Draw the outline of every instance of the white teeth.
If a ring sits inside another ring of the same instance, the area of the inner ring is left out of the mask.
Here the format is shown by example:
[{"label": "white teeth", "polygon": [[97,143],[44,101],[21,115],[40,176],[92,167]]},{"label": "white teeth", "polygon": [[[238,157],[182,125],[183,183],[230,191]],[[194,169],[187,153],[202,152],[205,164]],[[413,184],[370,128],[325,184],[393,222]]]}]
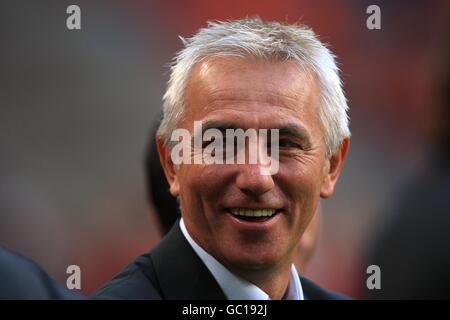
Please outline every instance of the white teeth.
[{"label": "white teeth", "polygon": [[271,216],[276,213],[276,209],[257,209],[255,210],[251,209],[247,209],[240,208],[236,209],[232,209],[230,210],[233,215],[238,216],[256,217],[267,216]]}]

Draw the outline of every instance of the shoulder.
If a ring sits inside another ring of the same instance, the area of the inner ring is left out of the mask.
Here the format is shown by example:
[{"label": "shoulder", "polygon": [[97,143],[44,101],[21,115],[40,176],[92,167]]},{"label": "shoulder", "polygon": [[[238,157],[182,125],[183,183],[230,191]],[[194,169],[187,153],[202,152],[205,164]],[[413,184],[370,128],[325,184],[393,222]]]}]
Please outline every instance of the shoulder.
[{"label": "shoulder", "polygon": [[92,295],[92,299],[111,299],[178,300],[190,299],[197,300],[209,299],[213,300],[226,298],[210,272],[185,239],[178,225],[176,223],[171,230],[150,252],[139,257],[131,263],[121,272]]},{"label": "shoulder", "polygon": [[139,300],[158,300],[162,299],[158,289],[158,284],[154,274],[153,265],[149,254],[145,254],[137,258],[132,262],[122,271],[112,279],[93,293],[89,298],[104,300],[122,299]]},{"label": "shoulder", "polygon": [[304,294],[306,300],[349,300],[350,298],[344,295],[327,290],[322,288],[307,278],[301,277],[301,281],[302,287]]},{"label": "shoulder", "polygon": [[0,284],[0,299],[80,299],[81,296],[64,288],[56,282],[35,263],[31,260],[18,254],[4,248],[0,248]]}]

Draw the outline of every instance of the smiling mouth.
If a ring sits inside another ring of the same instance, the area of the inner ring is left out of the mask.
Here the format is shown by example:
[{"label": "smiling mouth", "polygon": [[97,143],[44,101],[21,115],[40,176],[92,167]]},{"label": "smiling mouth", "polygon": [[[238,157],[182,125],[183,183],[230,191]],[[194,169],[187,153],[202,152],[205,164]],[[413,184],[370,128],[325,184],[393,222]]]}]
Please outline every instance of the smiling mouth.
[{"label": "smiling mouth", "polygon": [[226,210],[236,218],[240,220],[248,221],[253,222],[261,222],[266,221],[272,218],[278,214],[282,210],[280,209],[273,209],[269,208],[265,209],[255,209],[239,208],[236,208],[232,209],[228,209]]}]

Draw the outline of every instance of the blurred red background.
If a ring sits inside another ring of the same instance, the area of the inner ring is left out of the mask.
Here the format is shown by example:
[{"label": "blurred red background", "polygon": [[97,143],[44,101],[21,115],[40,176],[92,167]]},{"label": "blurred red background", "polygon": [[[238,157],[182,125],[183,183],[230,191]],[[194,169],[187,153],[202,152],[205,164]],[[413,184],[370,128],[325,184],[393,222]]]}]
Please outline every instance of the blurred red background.
[{"label": "blurred red background", "polygon": [[[417,170],[423,164],[436,119],[437,62],[440,58],[443,38],[450,16],[449,1],[304,1],[298,0],[206,1],[77,1],[82,11],[82,31],[68,31],[65,26],[67,1],[5,1],[1,3],[0,36],[2,42],[0,84],[0,151],[0,243],[27,255],[38,262],[54,277],[64,284],[66,266],[78,264],[82,271],[82,291],[88,294],[116,273],[134,257],[149,250],[160,238],[156,215],[146,201],[143,168],[143,156],[152,126],[157,120],[167,77],[167,64],[181,45],[177,35],[190,36],[209,20],[233,19],[256,15],[268,20],[299,21],[312,27],[337,55],[350,105],[352,141],[349,157],[334,197],[323,202],[323,223],[318,246],[305,274],[325,287],[342,292],[356,298],[362,295],[360,288],[366,277],[363,258],[367,244],[375,238],[389,217],[383,215],[383,208],[397,185]],[[375,3],[381,7],[381,30],[367,30],[366,7]]]}]

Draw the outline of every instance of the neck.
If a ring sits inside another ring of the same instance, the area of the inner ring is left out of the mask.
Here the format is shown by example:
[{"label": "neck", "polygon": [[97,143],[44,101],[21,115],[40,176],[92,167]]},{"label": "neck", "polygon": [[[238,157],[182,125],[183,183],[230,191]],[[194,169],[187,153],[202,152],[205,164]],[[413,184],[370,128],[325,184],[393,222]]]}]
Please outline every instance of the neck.
[{"label": "neck", "polygon": [[275,300],[281,300],[285,294],[287,290],[289,284],[291,271],[291,264],[287,264],[287,265],[275,267],[275,268],[255,270],[241,270],[231,269],[232,272],[249,281],[257,286],[267,294],[269,295],[270,299]]}]

